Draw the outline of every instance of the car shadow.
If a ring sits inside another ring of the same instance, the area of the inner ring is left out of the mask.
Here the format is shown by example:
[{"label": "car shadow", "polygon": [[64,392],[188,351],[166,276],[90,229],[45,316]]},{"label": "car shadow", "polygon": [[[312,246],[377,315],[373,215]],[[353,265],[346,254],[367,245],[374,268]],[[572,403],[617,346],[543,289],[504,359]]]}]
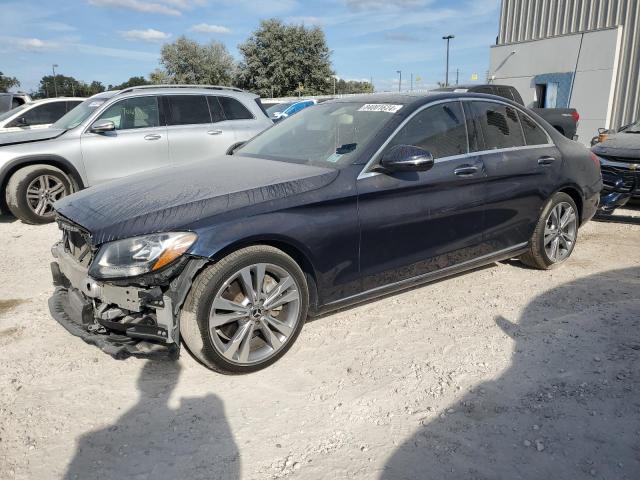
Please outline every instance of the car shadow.
[{"label": "car shadow", "polygon": [[498,377],[475,386],[454,403],[424,418],[421,427],[392,454],[381,473],[381,479],[577,479],[581,478],[624,479],[638,478],[640,470],[640,368],[640,267],[610,271],[579,279],[552,289],[533,299],[515,322],[499,316],[494,321],[514,342],[510,367]]},{"label": "car shadow", "polygon": [[[193,479],[240,479],[240,456],[226,419],[223,405],[220,399],[211,393],[203,397],[183,398],[179,400],[179,407],[174,409],[169,406],[169,399],[178,381],[181,367],[178,362],[157,362],[149,361],[143,366],[138,382],[140,397],[137,403],[112,424],[102,429],[86,433],[78,441],[75,454],[69,465],[64,478],[84,480],[96,479],[107,480],[145,478],[157,480],[186,478]],[[96,403],[95,408],[100,409],[100,405]]]},{"label": "car shadow", "polygon": [[0,214],[0,224],[5,223],[12,223],[17,221],[17,218],[16,218],[11,215],[4,214]]}]

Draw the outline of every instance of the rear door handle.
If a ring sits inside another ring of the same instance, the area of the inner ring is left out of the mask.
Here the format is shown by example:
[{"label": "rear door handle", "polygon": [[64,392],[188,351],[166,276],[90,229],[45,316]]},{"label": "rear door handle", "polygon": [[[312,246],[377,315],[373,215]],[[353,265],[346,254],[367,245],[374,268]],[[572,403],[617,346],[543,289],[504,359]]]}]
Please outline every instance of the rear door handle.
[{"label": "rear door handle", "polygon": [[149,135],[145,135],[144,138],[146,140],[157,140],[161,139],[161,135],[155,134],[147,134]]},{"label": "rear door handle", "polygon": [[454,170],[454,174],[457,176],[470,176],[478,172],[478,167],[474,166],[464,166],[458,168]]},{"label": "rear door handle", "polygon": [[216,130],[211,130],[207,131],[207,134],[212,135],[219,135],[223,133],[223,131],[218,129]]},{"label": "rear door handle", "polygon": [[554,157],[548,156],[543,156],[545,157],[540,157],[538,160],[538,165],[543,166],[548,166],[554,163],[556,159]]}]

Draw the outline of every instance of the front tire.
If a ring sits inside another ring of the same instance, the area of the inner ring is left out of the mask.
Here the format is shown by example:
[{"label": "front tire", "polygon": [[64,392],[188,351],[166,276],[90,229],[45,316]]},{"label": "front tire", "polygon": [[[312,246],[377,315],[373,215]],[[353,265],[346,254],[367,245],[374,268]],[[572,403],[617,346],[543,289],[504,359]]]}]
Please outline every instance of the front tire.
[{"label": "front tire", "polygon": [[578,210],[574,201],[569,195],[560,192],[553,195],[544,207],[530,241],[529,251],[520,258],[523,263],[534,268],[545,270],[555,268],[566,261],[572,253],[576,243],[579,223],[578,218]]},{"label": "front tire", "polygon": [[250,373],[267,367],[283,356],[295,342],[306,320],[309,300],[308,288],[304,274],[296,262],[282,251],[271,246],[251,246],[234,252],[207,268],[197,277],[186,300],[180,321],[181,336],[189,351],[208,367],[218,372],[231,374]]},{"label": "front tire", "polygon": [[12,214],[25,223],[32,224],[41,224],[53,222],[55,215],[53,207],[54,202],[72,193],[72,183],[68,176],[61,170],[49,165],[32,165],[20,169],[13,174],[6,185],[5,196],[7,205]]}]

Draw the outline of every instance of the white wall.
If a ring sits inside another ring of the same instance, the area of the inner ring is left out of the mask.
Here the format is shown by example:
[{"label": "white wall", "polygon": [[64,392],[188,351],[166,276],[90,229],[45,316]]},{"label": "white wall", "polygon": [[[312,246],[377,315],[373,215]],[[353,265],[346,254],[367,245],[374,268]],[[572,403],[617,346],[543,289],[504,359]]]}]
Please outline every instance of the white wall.
[{"label": "white wall", "polygon": [[529,105],[535,101],[535,92],[534,77],[541,74],[575,72],[574,83],[569,106],[576,109],[580,115],[578,130],[579,141],[587,145],[600,127],[608,127],[610,100],[615,83],[615,74],[620,36],[619,27],[610,29],[500,46],[495,46],[491,48],[490,77],[494,76],[493,83],[511,85],[518,89],[523,98],[525,105]]}]

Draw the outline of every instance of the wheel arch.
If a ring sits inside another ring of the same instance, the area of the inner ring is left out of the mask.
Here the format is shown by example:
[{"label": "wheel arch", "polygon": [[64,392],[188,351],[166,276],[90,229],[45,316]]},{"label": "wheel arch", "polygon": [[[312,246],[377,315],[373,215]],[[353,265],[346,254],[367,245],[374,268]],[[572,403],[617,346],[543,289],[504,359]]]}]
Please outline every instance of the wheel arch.
[{"label": "wheel arch", "polygon": [[3,166],[0,170],[0,211],[7,211],[5,196],[5,189],[12,175],[23,167],[34,165],[48,165],[58,168],[68,175],[74,184],[74,190],[79,190],[86,187],[79,172],[75,166],[65,158],[55,155],[32,155],[15,158]]},{"label": "wheel arch", "polygon": [[228,255],[240,249],[257,245],[266,245],[271,246],[280,250],[291,257],[300,267],[305,275],[308,283],[309,295],[309,304],[311,312],[319,307],[319,296],[317,280],[317,273],[309,252],[306,252],[304,247],[300,245],[294,240],[286,237],[276,236],[267,236],[261,237],[257,237],[252,237],[236,241],[217,251],[214,255],[210,257],[211,261],[215,262]]},{"label": "wheel arch", "polygon": [[582,224],[582,218],[584,203],[583,196],[580,189],[574,185],[569,185],[563,187],[559,189],[556,193],[564,193],[570,196],[573,200],[578,210],[578,214],[579,224]]}]

